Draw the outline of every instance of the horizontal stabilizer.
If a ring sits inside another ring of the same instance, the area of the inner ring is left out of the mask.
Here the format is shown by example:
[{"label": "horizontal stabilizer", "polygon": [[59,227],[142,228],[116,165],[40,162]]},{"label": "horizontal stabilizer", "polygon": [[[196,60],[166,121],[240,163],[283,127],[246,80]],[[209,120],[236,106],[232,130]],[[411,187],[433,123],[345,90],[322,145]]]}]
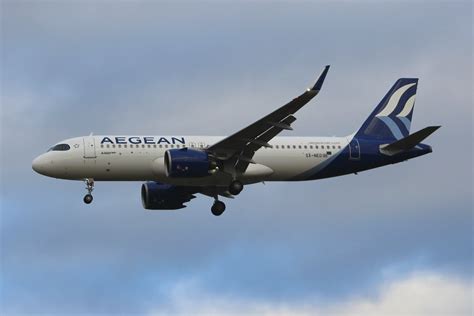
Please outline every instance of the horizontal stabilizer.
[{"label": "horizontal stabilizer", "polygon": [[391,156],[408,150],[414,147],[442,126],[429,126],[404,138],[387,145],[382,145],[379,150],[384,154]]}]

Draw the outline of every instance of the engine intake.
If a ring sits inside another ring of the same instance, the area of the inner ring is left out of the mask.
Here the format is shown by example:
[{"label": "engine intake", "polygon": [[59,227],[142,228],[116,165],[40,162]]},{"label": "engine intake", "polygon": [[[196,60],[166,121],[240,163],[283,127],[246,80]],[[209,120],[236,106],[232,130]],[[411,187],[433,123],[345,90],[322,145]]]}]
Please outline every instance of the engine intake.
[{"label": "engine intake", "polygon": [[212,170],[216,169],[216,163],[211,158],[207,152],[200,150],[185,148],[180,149],[171,149],[166,151],[164,159],[166,170],[166,175],[173,178],[200,177],[208,176]]}]

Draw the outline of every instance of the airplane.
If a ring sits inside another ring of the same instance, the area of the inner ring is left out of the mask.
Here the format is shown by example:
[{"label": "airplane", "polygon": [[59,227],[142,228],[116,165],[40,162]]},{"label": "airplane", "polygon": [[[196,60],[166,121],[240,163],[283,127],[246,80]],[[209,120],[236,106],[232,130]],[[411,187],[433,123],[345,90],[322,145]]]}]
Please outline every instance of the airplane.
[{"label": "airplane", "polygon": [[68,139],[61,141],[33,160],[32,167],[37,173],[54,178],[85,181],[87,193],[82,200],[89,205],[93,199],[92,193],[96,181],[142,181],[141,196],[143,207],[148,210],[174,210],[184,208],[198,193],[215,199],[210,211],[216,216],[222,215],[226,207],[219,197],[233,198],[241,192],[245,185],[275,181],[297,181],[314,180],[351,174],[412,159],[432,152],[432,146],[420,143],[441,126],[430,126],[409,135],[418,82],[418,78],[404,78],[398,79],[358,130],[349,136],[341,137],[277,137],[282,131],[294,129],[290,126],[296,121],[294,114],[316,96],[320,92],[329,69],[329,64],[324,69],[314,85],[300,95],[276,110],[228,137],[198,136],[160,136],[92,135]]}]

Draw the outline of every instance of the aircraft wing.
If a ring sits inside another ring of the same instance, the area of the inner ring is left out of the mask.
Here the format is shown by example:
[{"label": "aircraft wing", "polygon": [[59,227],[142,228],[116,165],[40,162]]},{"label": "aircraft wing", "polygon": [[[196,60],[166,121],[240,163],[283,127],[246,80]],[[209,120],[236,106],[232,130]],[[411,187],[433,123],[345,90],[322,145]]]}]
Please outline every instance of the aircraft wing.
[{"label": "aircraft wing", "polygon": [[228,137],[209,147],[208,151],[212,152],[216,157],[226,160],[233,159],[234,165],[237,171],[244,172],[247,168],[249,163],[253,163],[252,158],[256,151],[262,147],[272,147],[268,143],[270,140],[284,130],[292,130],[291,125],[296,119],[293,115],[319,93],[329,69],[330,65],[326,65],[313,87],[309,88],[302,94],[283,106],[250,125]]}]

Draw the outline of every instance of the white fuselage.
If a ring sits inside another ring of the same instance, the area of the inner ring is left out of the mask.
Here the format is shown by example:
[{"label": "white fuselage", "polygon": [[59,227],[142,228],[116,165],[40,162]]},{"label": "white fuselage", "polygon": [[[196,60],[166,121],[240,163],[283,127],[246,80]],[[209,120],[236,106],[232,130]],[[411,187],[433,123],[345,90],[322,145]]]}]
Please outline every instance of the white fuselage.
[{"label": "white fuselage", "polygon": [[[35,159],[33,163],[33,168],[40,173],[57,178],[79,180],[91,178],[97,181],[157,181],[170,184],[203,186],[208,185],[228,185],[231,175],[221,172],[198,178],[169,178],[165,171],[164,157],[167,150],[175,148],[190,148],[203,149],[223,139],[225,137],[197,136],[172,137],[162,136],[86,136],[69,139],[58,143],[70,145],[68,150],[51,150]],[[352,137],[276,137],[269,143],[274,147],[258,149],[253,158],[255,163],[250,164],[246,171],[237,177],[244,183],[253,183],[263,181],[275,181],[298,180],[298,176],[324,162],[347,146]]]}]

